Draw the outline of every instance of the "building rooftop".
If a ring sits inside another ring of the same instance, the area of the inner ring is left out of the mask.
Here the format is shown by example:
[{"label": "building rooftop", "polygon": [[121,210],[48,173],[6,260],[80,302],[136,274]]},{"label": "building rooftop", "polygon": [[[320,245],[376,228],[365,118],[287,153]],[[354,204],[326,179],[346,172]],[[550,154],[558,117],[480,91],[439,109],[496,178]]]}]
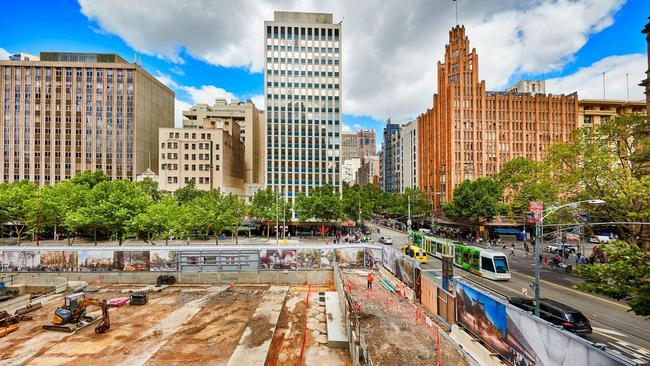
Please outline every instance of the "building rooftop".
[{"label": "building rooftop", "polygon": [[129,63],[117,54],[113,53],[88,53],[66,52],[40,52],[40,61],[69,62],[89,62],[112,63]]},{"label": "building rooftop", "polygon": [[579,104],[583,104],[604,105],[602,104],[609,105],[626,105],[645,106],[647,102],[641,100],[637,101],[629,101],[613,99],[580,99]]},{"label": "building rooftop", "polygon": [[333,15],[330,13],[321,13],[299,12],[275,11],[274,14],[274,21],[279,22],[307,23],[332,24],[333,22]]}]

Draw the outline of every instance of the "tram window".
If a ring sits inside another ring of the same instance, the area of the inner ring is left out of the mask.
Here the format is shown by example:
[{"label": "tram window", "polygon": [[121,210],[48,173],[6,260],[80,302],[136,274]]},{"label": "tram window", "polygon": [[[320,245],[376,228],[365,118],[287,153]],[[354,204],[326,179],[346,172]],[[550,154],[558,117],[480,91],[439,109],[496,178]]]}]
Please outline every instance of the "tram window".
[{"label": "tram window", "polygon": [[507,273],[508,271],[508,265],[505,257],[500,256],[498,257],[494,257],[494,264],[496,271],[496,273]]},{"label": "tram window", "polygon": [[481,269],[492,272],[495,272],[493,263],[491,258],[483,257],[481,257]]},{"label": "tram window", "polygon": [[466,263],[470,264],[470,254],[469,250],[464,250],[463,253],[463,262]]},{"label": "tram window", "polygon": [[461,263],[461,259],[462,249],[458,248],[457,249],[455,253],[455,257],[456,263]]}]

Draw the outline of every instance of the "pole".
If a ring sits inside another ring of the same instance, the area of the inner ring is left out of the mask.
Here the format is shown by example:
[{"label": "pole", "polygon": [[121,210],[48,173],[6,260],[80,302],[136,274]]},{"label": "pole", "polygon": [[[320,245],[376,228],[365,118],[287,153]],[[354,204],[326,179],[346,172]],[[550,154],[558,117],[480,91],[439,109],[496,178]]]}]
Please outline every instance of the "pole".
[{"label": "pole", "polygon": [[602,73],[603,83],[603,99],[606,99],[606,94],[605,89],[606,91],[605,78],[605,72]]},{"label": "pole", "polygon": [[286,219],[286,196],[285,198],[283,194],[283,226],[282,230],[283,230],[282,238],[285,239]]},{"label": "pole", "polygon": [[535,256],[535,273],[534,284],[535,304],[534,315],[539,318],[540,314],[540,261],[541,233],[541,229],[542,212],[535,212],[535,246],[534,250]]},{"label": "pole", "polygon": [[629,73],[626,73],[626,99],[629,103]]},{"label": "pole", "polygon": [[279,196],[276,192],[276,245],[279,245]]}]

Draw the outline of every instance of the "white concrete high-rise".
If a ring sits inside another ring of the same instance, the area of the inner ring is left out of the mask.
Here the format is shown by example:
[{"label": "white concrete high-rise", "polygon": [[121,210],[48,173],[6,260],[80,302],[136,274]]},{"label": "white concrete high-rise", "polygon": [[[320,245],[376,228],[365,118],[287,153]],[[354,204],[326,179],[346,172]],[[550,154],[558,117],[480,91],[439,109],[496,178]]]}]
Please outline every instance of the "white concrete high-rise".
[{"label": "white concrete high-rise", "polygon": [[285,199],[293,201],[299,193],[309,194],[312,187],[329,184],[341,190],[340,136],[342,111],[341,80],[342,25],[333,23],[333,14],[318,13],[274,12],[274,21],[266,21],[264,25],[265,39],[265,63],[264,67],[265,89],[267,159],[265,179],[266,185],[282,195]]},{"label": "white concrete high-rise", "polygon": [[418,129],[417,120],[415,120],[403,125],[399,135],[400,141],[400,150],[401,168],[399,172],[400,176],[400,193],[404,193],[407,188],[418,189],[417,170],[417,147],[418,149],[417,141]]}]

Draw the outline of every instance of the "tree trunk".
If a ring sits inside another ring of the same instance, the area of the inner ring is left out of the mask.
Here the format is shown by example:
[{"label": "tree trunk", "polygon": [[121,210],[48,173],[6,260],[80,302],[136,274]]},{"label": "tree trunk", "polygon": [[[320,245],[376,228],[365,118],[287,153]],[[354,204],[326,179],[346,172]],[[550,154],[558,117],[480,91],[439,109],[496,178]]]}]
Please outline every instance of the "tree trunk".
[{"label": "tree trunk", "polygon": [[271,238],[270,237],[270,229],[271,225],[269,221],[267,224],[267,239]]},{"label": "tree trunk", "polygon": [[238,246],[238,241],[239,225],[236,225],[235,238],[235,244],[237,244]]},{"label": "tree trunk", "polygon": [[324,227],[324,223],[322,223],[321,226],[321,235],[324,239],[325,234]]},{"label": "tree trunk", "polygon": [[93,229],[94,244],[97,245],[97,231],[95,227]]}]

